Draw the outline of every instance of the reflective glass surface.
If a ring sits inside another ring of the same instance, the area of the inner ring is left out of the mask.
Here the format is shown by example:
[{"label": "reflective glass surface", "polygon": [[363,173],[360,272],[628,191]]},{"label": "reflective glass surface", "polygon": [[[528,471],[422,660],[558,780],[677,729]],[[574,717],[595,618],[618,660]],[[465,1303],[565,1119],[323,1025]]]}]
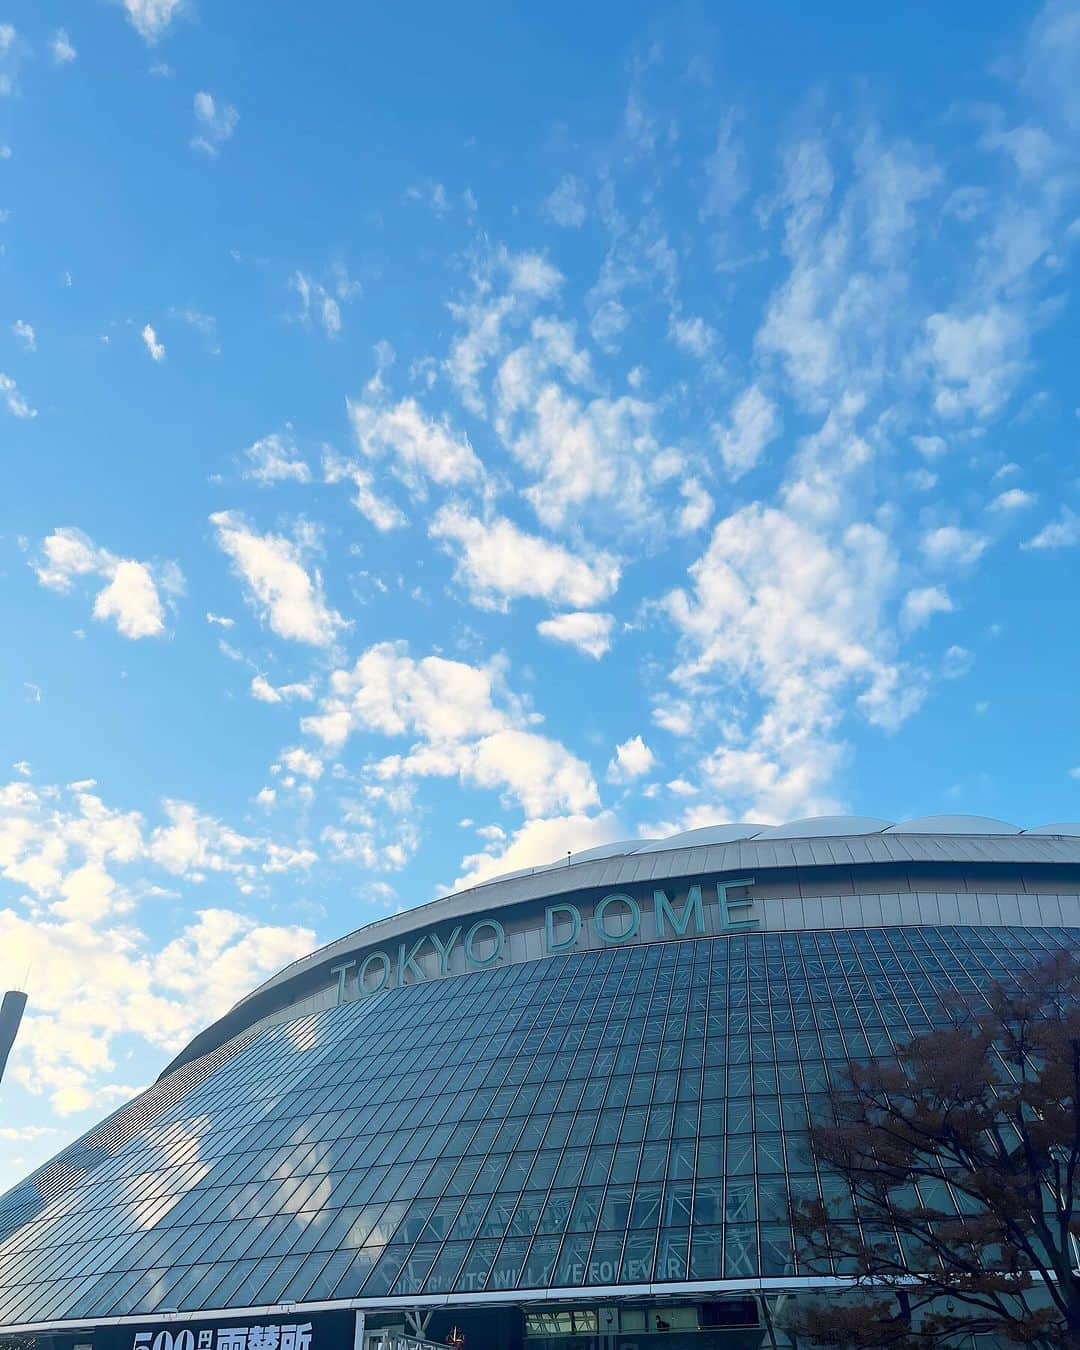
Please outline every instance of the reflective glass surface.
[{"label": "reflective glass surface", "polygon": [[175,1088],[125,1110],[0,1201],[0,1324],[351,1298],[401,1298],[429,1294],[774,1277],[801,1273],[785,1218],[789,1186],[809,1196],[835,1187],[817,1175],[803,1145],[805,1128],[848,1056],[889,1055],[893,1042],[943,1021],[943,1004],[978,996],[992,981],[1080,941],[1079,930],[971,927],[754,934],[587,951],[411,986],[260,1031],[201,1070],[178,1069]]}]

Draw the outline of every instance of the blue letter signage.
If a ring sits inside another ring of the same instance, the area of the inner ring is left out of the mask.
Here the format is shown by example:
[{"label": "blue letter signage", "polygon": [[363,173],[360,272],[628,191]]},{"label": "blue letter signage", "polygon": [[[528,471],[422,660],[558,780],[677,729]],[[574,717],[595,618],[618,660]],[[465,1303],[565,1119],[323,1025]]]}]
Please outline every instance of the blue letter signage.
[{"label": "blue letter signage", "polygon": [[[753,885],[753,878],[739,878],[705,885],[701,882],[688,886],[681,902],[657,887],[652,893],[652,912],[643,935],[642,898],[621,891],[603,895],[589,910],[579,902],[557,901],[545,907],[542,928],[534,935],[514,928],[514,957],[519,960],[535,959],[536,955],[560,955],[581,948],[641,941],[658,941],[709,934],[730,934],[758,927],[759,920],[752,915],[754,897],[738,893]],[[335,979],[338,1005],[349,1000],[349,991],[362,998],[390,989],[494,965],[505,955],[508,943],[506,930],[499,920],[486,915],[474,921],[463,936],[460,924],[444,935],[432,929],[398,943],[393,957],[381,949],[352,957],[329,968]],[[710,888],[715,887],[716,909],[707,904]],[[454,973],[450,962],[456,957]]]}]

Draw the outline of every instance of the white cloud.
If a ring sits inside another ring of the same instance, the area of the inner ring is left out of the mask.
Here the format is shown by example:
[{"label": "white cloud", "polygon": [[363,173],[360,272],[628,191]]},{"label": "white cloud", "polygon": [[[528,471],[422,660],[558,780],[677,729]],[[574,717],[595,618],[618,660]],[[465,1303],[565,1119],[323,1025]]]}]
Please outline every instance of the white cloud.
[{"label": "white cloud", "polygon": [[598,345],[606,351],[614,351],[617,347],[619,338],[629,325],[630,317],[625,307],[617,299],[609,298],[597,307],[590,320],[590,333]]},{"label": "white cloud", "polygon": [[34,788],[28,783],[16,781],[0,789],[0,875],[47,903],[59,899],[66,875],[74,867],[92,863],[98,867],[131,862],[143,853],[142,818],[137,812],[112,811],[85,785],[74,785],[67,793],[55,788]]},{"label": "white cloud", "polygon": [[973,667],[975,659],[973,653],[959,645],[951,645],[945,652],[942,659],[941,672],[943,679],[956,679],[967,675]]},{"label": "white cloud", "polygon": [[334,483],[349,479],[356,489],[351,503],[378,531],[385,532],[407,525],[407,519],[403,512],[392,502],[378,493],[375,488],[373,475],[358,462],[346,459],[328,451],[323,460],[325,482]]},{"label": "white cloud", "polygon": [[216,526],[218,544],[232,561],[235,571],[247,588],[248,600],[264,622],[279,636],[317,646],[328,646],[347,623],[341,615],[326,603],[320,571],[307,572],[303,562],[303,550],[297,542],[280,535],[255,533],[238,512],[225,511],[211,515],[210,520]]},{"label": "white cloud", "polygon": [[19,36],[14,26],[6,22],[0,24],[0,96],[10,96],[17,90],[17,78],[22,60],[29,51],[28,47]]},{"label": "white cloud", "polygon": [[487,256],[473,271],[471,295],[450,305],[451,312],[465,330],[453,340],[444,366],[466,407],[476,415],[483,415],[486,410],[479,384],[481,374],[504,346],[507,327],[526,322],[539,302],[550,299],[558,292],[563,280],[561,273],[541,254],[533,252],[514,253],[500,247]]},{"label": "white cloud", "polygon": [[299,320],[306,328],[316,321],[328,338],[338,338],[343,328],[341,306],[354,300],[362,291],[361,283],[350,278],[343,264],[339,262],[331,270],[328,285],[316,280],[304,272],[299,270],[293,273],[289,280],[289,287],[298,294],[301,304]]},{"label": "white cloud", "polygon": [[447,505],[434,516],[429,531],[431,537],[445,544],[453,555],[456,549],[456,577],[469,588],[474,603],[493,608],[515,598],[528,597],[541,598],[557,604],[588,606],[609,598],[617,587],[621,570],[615,558],[600,551],[591,558],[579,557],[560,545],[520,530],[511,520],[496,516],[486,522],[471,516],[459,506]]},{"label": "white cloud", "polygon": [[153,43],[163,36],[170,26],[174,18],[181,14],[185,8],[186,0],[122,0],[129,19],[136,30],[147,42]]},{"label": "white cloud", "polygon": [[499,251],[498,260],[506,275],[508,292],[516,296],[528,296],[544,299],[553,297],[561,286],[563,279],[557,268],[538,252],[525,252],[517,254]]},{"label": "white cloud", "polygon": [[562,810],[581,811],[598,804],[597,788],[588,766],[558,741],[530,731],[510,727],[472,742],[414,746],[406,757],[391,756],[380,765],[380,772],[392,779],[401,773],[423,777],[458,777],[463,783],[499,791],[510,802],[518,802],[528,818]]},{"label": "white cloud", "polygon": [[638,734],[615,746],[615,753],[608,767],[608,779],[617,783],[629,782],[651,772],[656,762],[654,754]]},{"label": "white cloud", "polygon": [[947,445],[944,439],[939,436],[916,435],[912,437],[912,442],[923,457],[929,460],[935,460],[947,453]]},{"label": "white cloud", "polygon": [[584,653],[596,659],[602,658],[610,648],[615,618],[610,614],[585,611],[573,611],[537,623],[537,631],[542,637],[576,646]]},{"label": "white cloud", "polygon": [[146,564],[132,560],[117,560],[112,570],[110,582],[96,595],[93,611],[94,617],[100,620],[113,619],[120,633],[131,639],[161,635],[164,630],[164,611],[152,572]]},{"label": "white cloud", "polygon": [[243,471],[243,477],[254,479],[265,486],[284,481],[311,482],[312,474],[308,465],[300,456],[290,429],[282,433],[273,433],[256,441],[243,451],[250,464]]},{"label": "white cloud", "polygon": [[73,62],[76,58],[77,52],[71,41],[67,32],[64,28],[60,28],[55,31],[49,45],[52,60],[55,65],[63,65]]},{"label": "white cloud", "polygon": [[290,683],[279,686],[272,686],[263,674],[257,674],[251,681],[250,690],[252,697],[259,701],[276,704],[294,701],[311,701],[314,697],[314,691],[311,685],[305,682]]},{"label": "white cloud", "polygon": [[36,351],[36,334],[32,325],[22,320],[16,320],[12,326],[12,333],[21,343],[26,351],[32,352]]},{"label": "white cloud", "polygon": [[444,184],[430,180],[423,183],[411,185],[404,193],[406,200],[421,202],[428,206],[437,219],[441,219],[447,215],[451,209],[449,197]]},{"label": "white cloud", "polygon": [[83,532],[72,527],[59,527],[43,540],[40,554],[34,565],[39,582],[52,589],[65,593],[71,590],[76,577],[93,577],[107,581],[94,599],[93,614],[97,620],[112,620],[121,634],[132,639],[161,636],[165,631],[165,606],[162,593],[168,602],[182,592],[184,582],[179,568],[174,563],[156,564],[121,558],[98,546]]},{"label": "white cloud", "polygon": [[561,376],[577,387],[593,388],[596,380],[589,352],[577,345],[576,325],[548,317],[537,317],[531,323],[526,337],[506,355],[499,367],[494,383],[496,406],[495,426],[501,438],[511,437],[514,418],[529,412],[545,387]]},{"label": "white cloud", "polygon": [[259,840],[242,834],[215,818],[201,812],[192,803],[167,798],[162,804],[169,823],[157,827],[152,831],[147,848],[148,856],[172,874],[202,882],[208,873],[233,873],[241,875],[253,875],[256,864],[249,857],[259,849]]},{"label": "white cloud", "polygon": [[55,1127],[28,1125],[23,1126],[0,1128],[0,1138],[15,1142],[26,1142],[53,1135],[58,1132]]},{"label": "white cloud", "polygon": [[21,419],[32,419],[37,416],[37,412],[19,391],[14,379],[0,371],[0,394],[3,398],[9,412],[14,416]]},{"label": "white cloud", "polygon": [[[16,891],[7,908],[0,909],[0,944],[12,969],[48,972],[48,978],[34,981],[32,1001],[9,1068],[12,1077],[32,1093],[48,1095],[58,1114],[78,1111],[133,1091],[110,1081],[121,1044],[129,1046],[133,1037],[152,1049],[155,1058],[175,1052],[197,1031],[265,976],[311,948],[315,934],[299,927],[273,927],[226,909],[205,909],[190,917],[186,906],[160,907],[161,888],[151,884],[155,867],[192,881],[200,870],[269,867],[270,851],[258,841],[244,841],[190,807],[168,804],[169,824],[148,834],[141,814],[111,808],[85,786],[36,788],[17,782],[0,788],[0,874]],[[155,903],[158,919],[173,930],[159,951],[134,921],[140,903]]]},{"label": "white cloud", "polygon": [[218,615],[208,611],[205,616],[207,623],[221,627],[227,630],[232,628],[235,624],[235,620],[230,617]]},{"label": "white cloud", "polygon": [[365,651],[351,670],[336,670],[330,678],[330,694],[322,700],[317,713],[302,720],[303,731],[317,736],[332,753],[338,751],[352,733],[363,728],[390,736],[416,738],[406,755],[392,755],[375,766],[381,779],[396,782],[401,777],[456,777],[475,786],[499,789],[522,805],[528,815],[546,815],[561,810],[582,811],[597,803],[597,788],[587,766],[558,742],[526,729],[535,721],[505,688],[499,666],[478,667],[436,656],[412,659],[403,644],[379,643]]},{"label": "white cloud", "polygon": [[715,147],[704,163],[706,187],[700,214],[703,220],[713,217],[725,217],[747,192],[748,178],[744,165],[744,154],[734,135],[734,119],[729,115],[720,126]]},{"label": "white cloud", "polygon": [[407,397],[392,405],[386,400],[380,375],[368,383],[364,399],[346,401],[357,446],[370,461],[389,457],[392,471],[417,498],[425,496],[429,482],[445,487],[480,482],[484,475],[482,464],[465,435],[456,433],[446,417],[436,419],[427,415],[413,397]]},{"label": "white cloud", "polygon": [[972,566],[982,555],[988,546],[989,539],[976,531],[949,525],[930,530],[923,537],[920,543],[920,549],[927,561],[940,568]]},{"label": "white cloud", "polygon": [[1049,522],[1030,539],[1021,546],[1026,549],[1045,550],[1074,547],[1080,545],[1080,513],[1075,512],[1067,506],[1063,506],[1060,516],[1057,520]]},{"label": "white cloud", "polygon": [[190,142],[191,148],[200,150],[212,157],[217,155],[221,146],[230,139],[238,123],[239,114],[233,105],[218,105],[210,93],[201,90],[194,97],[194,110],[196,121],[196,132]]},{"label": "white cloud", "polygon": [[781,432],[781,420],[777,406],[756,383],[746,388],[733,405],[729,422],[725,425],[715,424],[712,430],[720,457],[732,478],[739,478],[755,466],[764,450]]},{"label": "white cloud", "polygon": [[1070,0],[1050,0],[1041,6],[1029,30],[1023,54],[1023,81],[1026,91],[1045,105],[1049,114],[1056,122],[1059,118],[1072,132],[1080,128],[1080,78],[1080,31],[1075,4]]},{"label": "white cloud", "polygon": [[429,741],[456,741],[492,733],[523,719],[520,711],[505,712],[494,705],[502,685],[502,673],[497,666],[476,667],[434,655],[413,660],[404,644],[377,643],[362,654],[353,668],[336,670],[330,678],[330,694],[321,702],[319,714],[304,720],[304,730],[312,732],[332,748],[339,748],[352,732],[367,727],[390,737],[414,733]]},{"label": "white cloud", "polygon": [[114,897],[117,887],[115,880],[99,863],[86,863],[68,873],[58,888],[62,897],[51,906],[51,912],[64,919],[92,924],[100,921],[119,908]]},{"label": "white cloud", "polygon": [[681,458],[661,446],[653,432],[657,406],[634,396],[579,398],[554,381],[548,381],[524,408],[512,408],[500,421],[500,433],[517,461],[534,480],[523,494],[542,523],[556,529],[588,512],[593,528],[606,526],[611,532],[621,525],[643,526],[655,519],[657,488],[680,472]]},{"label": "white cloud", "polygon": [[156,332],[153,326],[147,323],[141,331],[141,338],[150,356],[155,363],[159,363],[166,357],[166,346],[158,341]]},{"label": "white cloud", "polygon": [[693,736],[703,721],[701,713],[690,698],[673,698],[666,691],[656,699],[652,712],[652,720],[660,727],[675,737],[686,738]]},{"label": "white cloud", "polygon": [[[723,741],[703,763],[703,774],[717,798],[713,806],[734,818],[779,819],[830,811],[838,805],[825,789],[844,751],[832,738],[851,703],[873,724],[895,728],[917,707],[924,694],[924,679],[897,662],[884,612],[895,587],[897,563],[891,544],[878,528],[861,523],[845,526],[832,538],[778,509],[751,505],[718,523],[705,554],[689,569],[693,590],[677,590],[666,598],[666,607],[683,636],[682,659],[671,675],[683,698],[661,701],[655,718],[678,736],[706,730],[709,702],[721,693],[730,712],[723,723]],[[737,712],[749,700],[750,716]]]},{"label": "white cloud", "polygon": [[996,496],[989,504],[989,509],[1001,512],[1009,512],[1028,507],[1034,504],[1037,498],[1035,493],[1018,488],[1014,488],[1005,491]]},{"label": "white cloud", "polygon": [[685,353],[699,359],[704,359],[713,350],[716,340],[715,330],[700,316],[681,317],[673,314],[669,321],[668,335],[671,341]]},{"label": "white cloud", "polygon": [[173,309],[169,312],[181,319],[190,327],[201,335],[210,354],[216,356],[222,353],[217,331],[217,321],[214,315],[200,311],[190,307],[185,308]]},{"label": "white cloud", "polygon": [[546,214],[554,223],[566,228],[578,228],[584,223],[586,216],[586,208],[581,198],[582,186],[579,180],[572,175],[566,175],[544,201],[543,207]]},{"label": "white cloud", "polygon": [[925,322],[929,338],[929,357],[936,375],[935,409],[943,416],[957,418],[969,413],[978,419],[986,420],[998,412],[1010,396],[1024,369],[1027,355],[1027,328],[1020,314],[1001,305],[993,305],[983,310],[968,314],[941,313],[930,316]]},{"label": "white cloud", "polygon": [[827,148],[821,138],[808,138],[789,147],[784,156],[783,184],[776,203],[784,215],[784,252],[790,262],[790,271],[771,296],[755,342],[761,355],[779,357],[796,398],[804,408],[823,411],[844,394],[865,395],[894,373],[919,333],[917,313],[910,304],[907,268],[919,206],[931,198],[942,174],[909,144],[885,141],[871,128],[855,146],[854,171],[846,188],[840,192]]},{"label": "white cloud", "polygon": [[906,631],[913,631],[927,623],[934,614],[953,612],[955,607],[947,591],[941,586],[930,586],[909,590],[904,598],[901,610],[901,624]]},{"label": "white cloud", "polygon": [[713,498],[696,478],[691,477],[680,483],[680,491],[684,499],[684,503],[678,515],[678,528],[680,533],[688,534],[697,531],[707,524],[712,515],[715,505]]},{"label": "white cloud", "polygon": [[322,775],[325,767],[322,761],[315,755],[302,747],[294,747],[283,752],[281,756],[281,764],[291,773],[312,780],[318,780]]},{"label": "white cloud", "polygon": [[624,834],[617,819],[610,811],[591,816],[584,813],[529,820],[516,832],[502,852],[481,852],[468,855],[462,859],[463,874],[457,878],[450,889],[454,891],[470,888],[503,873],[552,863],[587,849],[618,840]]},{"label": "white cloud", "polygon": [[860,480],[873,462],[873,448],[858,428],[859,417],[866,405],[862,395],[844,395],[832,405],[818,430],[800,439],[797,452],[790,461],[781,496],[787,508],[796,516],[831,530],[839,528],[855,514],[861,504]]},{"label": "white cloud", "polygon": [[[419,819],[422,813],[415,800],[415,784],[399,780],[392,783],[369,781],[359,786],[357,796],[342,800],[341,824],[328,826],[319,835],[331,860],[360,865],[368,870],[401,870],[416,853],[420,840]],[[393,889],[384,882],[372,882],[364,884],[364,890],[384,902],[395,895]]]},{"label": "white cloud", "polygon": [[[812,746],[808,743],[806,755],[794,757],[780,756],[754,749],[720,747],[702,762],[704,785],[711,796],[685,813],[679,824],[679,829],[691,829],[725,818],[749,818],[775,824],[805,814],[832,814],[839,811],[841,804],[824,790],[838,766],[842,751],[835,742],[824,739]],[[747,801],[751,803],[746,811],[733,811],[728,802]]]}]

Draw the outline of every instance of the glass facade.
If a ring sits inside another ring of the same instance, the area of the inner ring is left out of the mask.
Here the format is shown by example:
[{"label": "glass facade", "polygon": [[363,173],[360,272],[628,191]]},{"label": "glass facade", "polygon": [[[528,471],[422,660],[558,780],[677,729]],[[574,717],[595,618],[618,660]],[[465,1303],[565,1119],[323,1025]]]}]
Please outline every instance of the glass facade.
[{"label": "glass facade", "polygon": [[833,1183],[817,1175],[805,1149],[805,1128],[847,1058],[891,1054],[892,1043],[943,1021],[943,1005],[978,996],[991,982],[1080,941],[1080,929],[971,926],[758,933],[606,948],[530,961],[397,989],[258,1031],[138,1126],[102,1145],[62,1184],[47,1185],[48,1169],[0,1199],[0,1325],[362,1298],[409,1300],[435,1294],[604,1289],[787,1277],[804,1273],[786,1221],[788,1188],[813,1196]]}]

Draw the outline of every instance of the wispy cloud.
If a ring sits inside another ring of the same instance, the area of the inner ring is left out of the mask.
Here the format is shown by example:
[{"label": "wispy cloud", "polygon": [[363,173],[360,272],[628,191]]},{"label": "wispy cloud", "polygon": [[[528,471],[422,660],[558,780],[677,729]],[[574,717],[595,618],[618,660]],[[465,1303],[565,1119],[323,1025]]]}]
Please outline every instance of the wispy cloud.
[{"label": "wispy cloud", "polygon": [[49,45],[50,54],[54,64],[60,66],[69,64],[76,59],[77,53],[65,28],[60,28],[55,31]]},{"label": "wispy cloud", "polygon": [[156,329],[147,322],[142,329],[140,335],[148,353],[155,363],[160,363],[165,359],[166,349],[163,343],[158,340]]},{"label": "wispy cloud", "polygon": [[1080,514],[1067,506],[1063,506],[1059,517],[1043,526],[1037,533],[1024,543],[1023,548],[1038,550],[1055,550],[1080,546]]},{"label": "wispy cloud", "polygon": [[278,433],[273,433],[257,440],[243,452],[247,462],[243,470],[244,476],[255,480],[264,486],[289,481],[308,484],[312,479],[312,473],[308,463],[300,456],[291,429]]},{"label": "wispy cloud", "polygon": [[18,77],[22,63],[29,49],[13,24],[6,22],[0,22],[0,97],[8,96],[16,93]]},{"label": "wispy cloud", "polygon": [[196,132],[190,142],[191,147],[213,157],[217,156],[222,145],[232,137],[239,120],[239,113],[232,104],[218,104],[210,93],[201,90],[194,97],[194,110],[196,122]]},{"label": "wispy cloud", "polygon": [[573,175],[565,175],[544,201],[544,211],[554,223],[565,228],[579,228],[584,224],[586,217],[586,207],[583,199],[583,188],[581,182]]},{"label": "wispy cloud", "polygon": [[9,412],[14,416],[21,419],[34,419],[37,415],[37,410],[33,408],[19,389],[14,379],[5,373],[0,372],[0,394]]},{"label": "wispy cloud", "polygon": [[349,277],[343,264],[338,263],[332,268],[325,283],[298,269],[289,279],[289,287],[300,299],[299,321],[307,328],[317,324],[328,338],[336,338],[341,334],[343,326],[342,306],[351,302],[362,293],[361,283]]},{"label": "wispy cloud", "polygon": [[27,351],[31,352],[36,351],[36,335],[34,327],[24,320],[18,319],[12,324],[12,333]]},{"label": "wispy cloud", "polygon": [[130,21],[140,35],[149,43],[154,43],[166,34],[175,18],[185,11],[187,0],[122,0],[123,6]]}]

